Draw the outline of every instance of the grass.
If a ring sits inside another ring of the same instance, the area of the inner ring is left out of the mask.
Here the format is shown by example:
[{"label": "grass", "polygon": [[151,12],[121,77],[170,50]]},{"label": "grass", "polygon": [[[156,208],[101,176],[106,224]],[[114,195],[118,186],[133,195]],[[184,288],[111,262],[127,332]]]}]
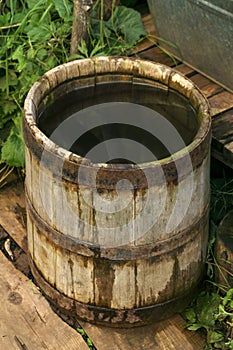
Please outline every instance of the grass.
[{"label": "grass", "polygon": [[[88,27],[89,37],[89,46],[83,39],[78,47],[78,53],[70,57],[70,43],[73,18],[73,0],[67,0],[13,0],[0,2],[0,161],[10,166],[25,167],[24,142],[22,135],[22,124],[23,106],[26,95],[33,83],[37,80],[47,71],[61,64],[74,59],[97,56],[118,55],[129,55],[133,49],[147,34],[141,20],[140,13],[131,8],[113,5],[111,17],[106,20],[98,18],[98,6],[103,10],[103,0],[98,0],[94,3]],[[4,176],[2,183],[6,182]]]},{"label": "grass", "polygon": [[91,350],[96,350],[95,346],[94,345],[86,333],[82,328],[77,328],[77,332],[81,335],[82,335],[83,338]]},{"label": "grass", "polygon": [[9,175],[13,172],[14,168],[14,167],[9,166],[5,164],[3,164],[1,168],[0,166],[0,189],[5,185],[7,184],[7,179]]},{"label": "grass", "polygon": [[[216,268],[224,275],[224,271],[222,271],[215,256],[214,249],[217,229],[219,224],[224,217],[233,207],[233,170],[213,159],[211,169],[211,196],[210,219],[210,230],[207,261],[207,273],[202,292],[198,296],[186,310],[183,314],[187,321],[185,325],[189,330],[194,331],[201,329],[205,331],[207,342],[206,349],[216,349],[229,350],[233,349],[233,286],[225,284],[224,286],[216,282],[215,278]],[[229,272],[231,275],[230,268],[232,272],[232,266],[229,265]]]}]

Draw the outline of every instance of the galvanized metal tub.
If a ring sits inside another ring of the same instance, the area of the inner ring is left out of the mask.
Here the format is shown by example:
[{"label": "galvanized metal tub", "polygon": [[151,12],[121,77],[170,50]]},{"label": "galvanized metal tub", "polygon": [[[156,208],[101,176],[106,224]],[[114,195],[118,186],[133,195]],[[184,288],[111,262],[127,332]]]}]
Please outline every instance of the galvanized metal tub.
[{"label": "galvanized metal tub", "polygon": [[149,9],[155,24],[156,29],[158,36],[176,45],[176,47],[165,43],[164,41],[160,41],[160,45],[165,47],[173,54],[195,69],[218,83],[227,89],[233,92],[233,62],[232,58],[233,46],[233,4],[231,0],[222,1],[214,0],[168,0],[164,1],[156,0],[148,0]]},{"label": "galvanized metal tub", "polygon": [[[54,304],[65,312],[88,321],[113,326],[132,326],[145,324],[168,317],[175,312],[181,311],[192,298],[203,276],[208,234],[210,132],[211,120],[207,101],[196,86],[182,75],[168,67],[158,63],[121,57],[102,57],[75,61],[60,66],[48,72],[32,86],[25,101],[23,131],[26,144],[26,183],[28,248],[30,265],[36,281],[45,294]],[[94,85],[110,81],[116,81],[147,84],[167,90],[174,90],[185,96],[195,110],[199,125],[197,133],[193,140],[188,146],[167,158],[144,164],[96,164],[56,145],[42,133],[37,124],[38,113],[52,101],[81,85]],[[123,211],[116,206],[109,215],[101,211],[102,200],[107,198],[114,203],[116,192],[121,202],[132,199]],[[123,229],[127,223],[128,230]],[[125,179],[129,182],[120,181]]]}]

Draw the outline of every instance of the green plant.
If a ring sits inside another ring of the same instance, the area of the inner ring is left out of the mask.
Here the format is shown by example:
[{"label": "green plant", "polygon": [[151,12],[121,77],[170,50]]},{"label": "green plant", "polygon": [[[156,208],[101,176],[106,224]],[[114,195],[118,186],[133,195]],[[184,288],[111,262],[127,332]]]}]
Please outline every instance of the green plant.
[{"label": "green plant", "polygon": [[0,167],[0,188],[4,186],[7,182],[6,180],[7,178],[12,172],[14,168],[7,165],[2,165],[4,166]]},{"label": "green plant", "polygon": [[1,155],[0,160],[11,166],[24,167],[24,144],[22,136],[22,108],[25,97],[31,85],[46,71],[63,62],[68,60],[70,29],[72,25],[72,2],[68,0],[11,0],[1,5],[0,26],[0,38],[1,42],[0,49],[0,139]]},{"label": "green plant", "polygon": [[93,344],[91,340],[90,339],[82,328],[77,328],[77,332],[82,335],[83,338],[91,350],[95,350],[96,349]]},{"label": "green plant", "polygon": [[207,345],[208,349],[233,349],[233,339],[232,341],[233,333],[232,329],[233,325],[233,289],[229,289],[226,295],[223,297],[217,292],[211,292],[205,291],[200,293],[198,297],[191,307],[186,310],[184,314],[187,320],[186,327],[190,330],[195,331],[201,328],[204,328],[207,334]]},{"label": "green plant", "polygon": [[103,0],[96,2],[92,12],[88,28],[89,40],[89,44],[87,48],[86,41],[82,40],[78,48],[79,54],[72,56],[72,58],[81,58],[97,56],[127,55],[131,53],[133,49],[140,41],[144,39],[147,34],[142,23],[140,13],[133,9],[122,6],[118,6],[114,7],[114,1],[113,4],[111,17],[107,20],[102,19],[98,19],[98,6],[100,6],[100,10],[102,13],[103,5]]},{"label": "green plant", "polygon": [[[88,48],[83,40],[80,44],[78,56],[69,57],[72,22],[73,0],[9,0],[0,3],[1,14],[0,19],[0,143],[0,161],[10,166],[24,167],[24,144],[22,134],[22,110],[25,97],[33,83],[47,71],[56,66],[72,59],[100,55],[127,55],[141,38],[146,35],[139,13],[135,10],[124,7],[115,7],[113,2],[112,17],[106,21],[97,17],[97,2],[93,10],[89,26],[90,44]],[[101,0],[101,11],[103,11],[103,0]]]},{"label": "green plant", "polygon": [[223,349],[221,350],[233,349],[233,289],[222,286],[214,282],[214,272],[216,267],[220,268],[216,260],[214,253],[214,247],[218,224],[233,206],[233,185],[232,174],[229,169],[225,173],[225,169],[220,168],[223,170],[219,173],[218,164],[214,164],[214,169],[218,174],[218,176],[212,176],[211,181],[211,195],[210,218],[210,230],[207,257],[207,269],[208,287],[198,295],[197,299],[192,304],[184,313],[187,320],[186,327],[190,330],[195,331],[199,329],[205,329],[207,336],[207,349]]}]

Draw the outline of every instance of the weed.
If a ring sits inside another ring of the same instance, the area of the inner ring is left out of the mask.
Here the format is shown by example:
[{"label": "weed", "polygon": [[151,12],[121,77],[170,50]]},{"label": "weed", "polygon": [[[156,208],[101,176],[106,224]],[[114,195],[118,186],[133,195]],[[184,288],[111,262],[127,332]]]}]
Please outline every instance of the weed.
[{"label": "weed", "polygon": [[207,335],[207,343],[208,349],[233,349],[233,340],[232,342],[233,333],[232,329],[233,325],[233,289],[229,289],[225,296],[221,296],[218,292],[211,292],[207,291],[201,292],[191,307],[184,312],[184,316],[185,316],[188,322],[184,325],[190,330],[195,331],[201,328],[205,328]]},{"label": "weed", "polygon": [[31,86],[44,72],[61,63],[68,60],[67,52],[69,47],[69,43],[70,29],[72,25],[72,12],[71,1],[67,0],[42,0],[38,1],[32,0],[19,1],[13,0],[6,3],[1,10],[0,21],[0,39],[1,43],[0,48],[0,137],[1,155],[0,160],[11,166],[24,167],[24,143],[22,135],[22,107],[26,94]]},{"label": "weed", "polygon": [[195,331],[199,329],[205,329],[207,336],[207,349],[218,349],[227,350],[233,349],[233,288],[227,287],[214,282],[214,273],[216,268],[220,269],[220,268],[214,254],[214,247],[218,224],[233,206],[233,183],[232,176],[226,175],[224,171],[219,177],[211,177],[211,199],[210,222],[210,230],[207,259],[207,276],[208,280],[206,289],[200,293],[196,300],[192,304],[184,313],[184,315],[187,321],[185,326],[190,330]]},{"label": "weed", "polygon": [[[0,161],[10,166],[24,167],[25,163],[24,152],[24,143],[22,135],[22,113],[23,103],[27,93],[35,81],[47,71],[58,65],[76,58],[90,57],[98,55],[127,55],[146,34],[140,15],[137,11],[123,6],[113,8],[111,17],[106,21],[97,17],[97,4],[93,9],[89,26],[90,44],[87,48],[84,41],[80,42],[79,55],[69,56],[70,48],[71,31],[73,19],[73,0],[12,0],[1,5],[0,26],[0,142]],[[101,4],[103,8],[103,0],[101,0]]]},{"label": "weed", "polygon": [[85,332],[82,328],[77,328],[77,332],[82,335],[83,338],[91,350],[96,350],[96,349],[92,342]]},{"label": "weed", "polygon": [[14,167],[11,167],[7,165],[5,165],[1,168],[0,169],[0,188],[4,186],[7,182],[6,180],[9,175],[11,174],[14,169]]}]

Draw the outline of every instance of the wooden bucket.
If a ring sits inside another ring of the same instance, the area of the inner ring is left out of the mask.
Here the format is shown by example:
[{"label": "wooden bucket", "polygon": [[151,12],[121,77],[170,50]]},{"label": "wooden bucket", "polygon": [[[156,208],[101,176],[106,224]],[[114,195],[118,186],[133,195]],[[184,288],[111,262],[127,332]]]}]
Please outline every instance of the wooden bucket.
[{"label": "wooden bucket", "polygon": [[[145,324],[168,317],[175,312],[181,311],[192,298],[203,276],[208,234],[210,133],[211,120],[207,101],[194,84],[178,72],[164,65],[143,60],[120,57],[100,57],[74,61],[57,67],[47,73],[33,85],[26,98],[23,131],[26,144],[26,181],[28,249],[31,270],[39,286],[50,300],[62,311],[88,321],[113,326],[132,326]],[[38,115],[50,102],[82,85],[94,85],[115,80],[133,83],[144,83],[164,89],[176,91],[185,97],[196,111],[199,127],[196,135],[189,145],[168,158],[136,166],[127,164],[96,164],[56,145],[39,130],[37,123]],[[132,198],[124,210],[116,210],[106,214],[101,211],[101,201],[106,198],[111,201],[116,198],[116,187],[119,183],[117,196],[122,201]],[[131,223],[125,231],[121,224]],[[129,182],[120,182],[125,178]],[[157,214],[159,207],[163,209]],[[136,221],[138,214],[140,221]]]}]

